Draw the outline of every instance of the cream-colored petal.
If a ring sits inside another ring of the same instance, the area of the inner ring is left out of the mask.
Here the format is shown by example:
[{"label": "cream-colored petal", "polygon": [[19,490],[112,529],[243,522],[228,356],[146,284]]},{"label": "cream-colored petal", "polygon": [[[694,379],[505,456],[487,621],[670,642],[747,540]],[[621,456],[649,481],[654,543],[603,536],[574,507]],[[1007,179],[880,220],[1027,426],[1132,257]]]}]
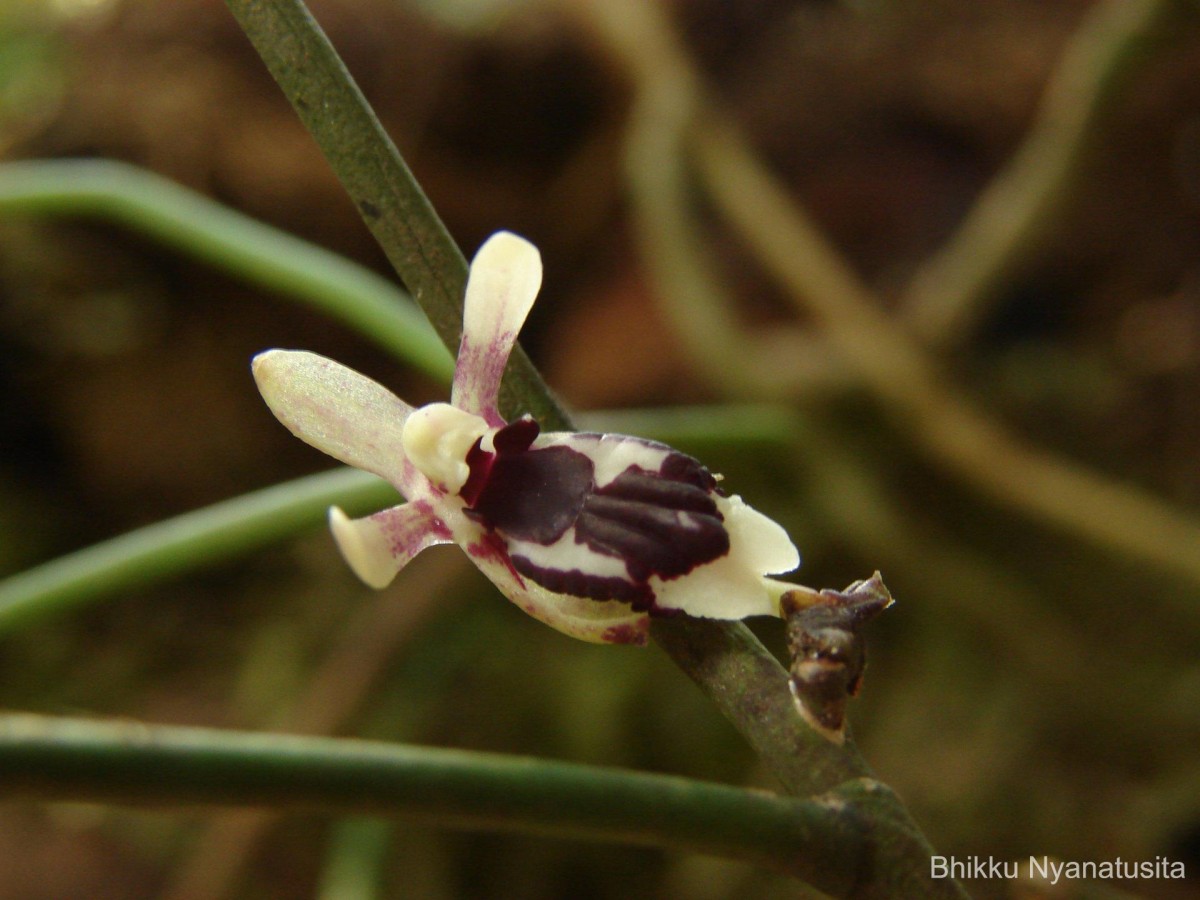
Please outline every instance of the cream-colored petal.
[{"label": "cream-colored petal", "polygon": [[329,525],[340,551],[353,572],[369,586],[378,589],[386,587],[403,567],[422,550],[430,546],[453,542],[449,530],[433,513],[427,503],[417,502],[397,506],[360,519],[351,519],[337,506],[329,509]]},{"label": "cream-colored petal", "polygon": [[403,448],[403,427],[413,408],[378,383],[345,366],[314,353],[274,349],[260,354],[253,360],[253,373],[261,393],[273,413],[295,435],[312,446],[349,465],[381,476],[406,493],[412,479]]},{"label": "cream-colored petal", "polygon": [[501,377],[515,341],[540,288],[542,276],[541,257],[536,247],[521,237],[508,232],[499,232],[488,239],[480,248],[471,264],[464,304],[464,324],[452,389],[452,405],[481,416],[493,427],[502,424],[496,406]]},{"label": "cream-colored petal", "polygon": [[725,518],[725,525],[730,537],[731,550],[729,555],[739,559],[746,568],[763,575],[784,573],[795,570],[800,564],[799,552],[785,530],[778,523],[744,503],[739,495],[718,499],[718,508]]}]

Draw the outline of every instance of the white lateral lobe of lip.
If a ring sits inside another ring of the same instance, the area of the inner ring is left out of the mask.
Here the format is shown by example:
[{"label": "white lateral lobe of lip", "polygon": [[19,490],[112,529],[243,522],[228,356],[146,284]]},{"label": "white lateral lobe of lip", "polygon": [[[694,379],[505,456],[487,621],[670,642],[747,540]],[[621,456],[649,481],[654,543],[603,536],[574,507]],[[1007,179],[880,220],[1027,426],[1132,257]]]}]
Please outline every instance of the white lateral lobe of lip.
[{"label": "white lateral lobe of lip", "polygon": [[452,393],[452,405],[484,417],[494,426],[501,422],[495,408],[501,377],[512,348],[541,286],[542,268],[539,251],[531,243],[509,232],[499,232],[486,241],[472,261],[465,297],[463,334],[458,355]]},{"label": "white lateral lobe of lip", "polygon": [[276,417],[301,440],[348,465],[379,475],[401,489],[409,479],[402,439],[404,424],[412,410],[410,406],[378,383],[343,365],[314,353],[275,349],[260,354],[253,360],[253,372],[262,395]]}]

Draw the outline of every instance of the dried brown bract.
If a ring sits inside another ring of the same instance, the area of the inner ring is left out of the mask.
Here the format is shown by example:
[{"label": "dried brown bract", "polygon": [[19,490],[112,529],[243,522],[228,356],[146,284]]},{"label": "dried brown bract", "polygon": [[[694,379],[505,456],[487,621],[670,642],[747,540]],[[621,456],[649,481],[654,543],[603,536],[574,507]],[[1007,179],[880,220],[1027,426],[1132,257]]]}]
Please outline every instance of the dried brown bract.
[{"label": "dried brown bract", "polygon": [[868,580],[855,582],[842,591],[798,589],[784,594],[780,605],[786,622],[788,647],[791,658],[790,685],[799,712],[816,729],[833,742],[844,742],[846,704],[859,691],[866,662],[865,640],[861,632],[863,626],[894,602],[878,571]]}]

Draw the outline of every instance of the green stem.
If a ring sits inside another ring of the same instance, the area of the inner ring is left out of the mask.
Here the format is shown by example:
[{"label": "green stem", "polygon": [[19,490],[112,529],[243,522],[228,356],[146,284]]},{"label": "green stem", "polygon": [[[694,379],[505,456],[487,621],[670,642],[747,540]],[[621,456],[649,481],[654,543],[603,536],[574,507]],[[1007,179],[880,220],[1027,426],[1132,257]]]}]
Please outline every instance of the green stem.
[{"label": "green stem", "polygon": [[239,556],[321,523],[329,506],[336,502],[352,514],[363,514],[397,501],[395,490],[374,476],[354,469],[338,469],[274,486],[148,526],[54,560],[0,581],[0,637],[28,622],[80,606],[106,595],[142,586],[181,572]]},{"label": "green stem", "polygon": [[392,283],[373,272],[323,248],[256,221],[152,173],[119,162],[102,160],[23,161],[0,165],[0,215],[90,215],[121,224],[252,283],[295,298],[353,328],[432,377],[447,383],[453,371],[453,360],[410,297]]},{"label": "green stem", "polygon": [[712,854],[781,869],[835,895],[844,896],[854,889],[866,849],[861,815],[831,802],[805,801],[680,778],[489,754],[358,741],[10,714],[0,718],[0,762],[6,797],[163,804],[266,805],[414,817],[439,825],[513,831],[559,837],[636,844]]},{"label": "green stem", "polygon": [[852,779],[870,775],[869,768],[848,737],[846,745],[836,745],[820,735],[796,713],[787,672],[744,625],[716,620],[669,618],[652,621],[651,636],[691,678],[703,688],[717,706],[767,762],[788,793],[798,796],[820,793]]}]

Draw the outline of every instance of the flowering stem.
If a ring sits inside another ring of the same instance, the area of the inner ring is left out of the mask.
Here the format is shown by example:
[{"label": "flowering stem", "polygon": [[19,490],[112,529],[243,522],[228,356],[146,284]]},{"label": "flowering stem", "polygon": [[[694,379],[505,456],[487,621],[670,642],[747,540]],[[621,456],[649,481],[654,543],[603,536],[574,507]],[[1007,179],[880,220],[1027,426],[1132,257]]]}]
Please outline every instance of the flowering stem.
[{"label": "flowering stem", "polygon": [[124,163],[107,160],[21,161],[0,165],[0,215],[79,215],[100,217],[132,229],[252,283],[292,297],[348,325],[432,377],[447,383],[453,371],[453,359],[409,296],[390,281],[335,253],[259,222],[152,173]]},{"label": "flowering stem", "polygon": [[0,636],[33,620],[82,605],[105,595],[157,581],[163,577],[244,554],[323,521],[329,506],[335,503],[354,513],[364,513],[397,500],[395,490],[380,479],[358,470],[342,468],[277,485],[129,532],[0,581]]},{"label": "flowering stem", "polygon": [[869,829],[850,804],[788,798],[674,777],[480,753],[360,741],[11,714],[0,717],[0,770],[4,771],[6,796],[98,801],[280,806],[415,817],[440,825],[525,832],[704,852],[781,869],[839,897],[853,892],[868,845]]},{"label": "flowering stem", "polygon": [[[917,887],[922,896],[963,896],[952,882],[931,883],[928,871],[929,847],[899,801],[887,789],[862,775],[867,768],[850,741],[836,748],[801,721],[792,702],[785,671],[743,624],[682,618],[655,623],[651,634],[743,733],[788,790],[797,793],[837,792],[855,794],[850,800],[839,796],[837,808],[861,824],[857,834],[843,832],[815,874],[802,875],[823,890],[848,851],[853,858],[853,883],[839,885],[833,893],[853,892],[855,896],[911,896]],[[320,28],[300,0],[226,0],[228,4],[350,194],[388,256],[449,347],[457,346],[467,265],[462,256]],[[571,424],[519,347],[510,360],[501,397],[502,412],[529,411],[549,429],[568,429]],[[675,822],[667,837],[672,845],[720,852],[712,843],[727,830],[728,822],[684,817]],[[762,822],[747,816],[744,834],[758,834],[756,854],[766,864],[791,868],[800,858],[797,848],[762,840],[773,814],[764,806]],[[619,837],[632,841],[671,807],[670,793],[662,809]],[[536,784],[552,783],[560,769],[555,764],[538,763]],[[444,796],[428,807],[460,819],[459,809]],[[512,790],[516,798],[531,787],[516,780],[505,784],[496,801]],[[382,793],[367,796],[369,802],[386,806],[393,796]],[[773,798],[794,810],[809,809],[804,802]],[[487,821],[486,805],[470,809],[476,821]],[[540,828],[554,827],[545,807],[537,820]],[[587,835],[603,839],[606,831],[596,828]],[[858,839],[869,833],[866,847]]]}]

